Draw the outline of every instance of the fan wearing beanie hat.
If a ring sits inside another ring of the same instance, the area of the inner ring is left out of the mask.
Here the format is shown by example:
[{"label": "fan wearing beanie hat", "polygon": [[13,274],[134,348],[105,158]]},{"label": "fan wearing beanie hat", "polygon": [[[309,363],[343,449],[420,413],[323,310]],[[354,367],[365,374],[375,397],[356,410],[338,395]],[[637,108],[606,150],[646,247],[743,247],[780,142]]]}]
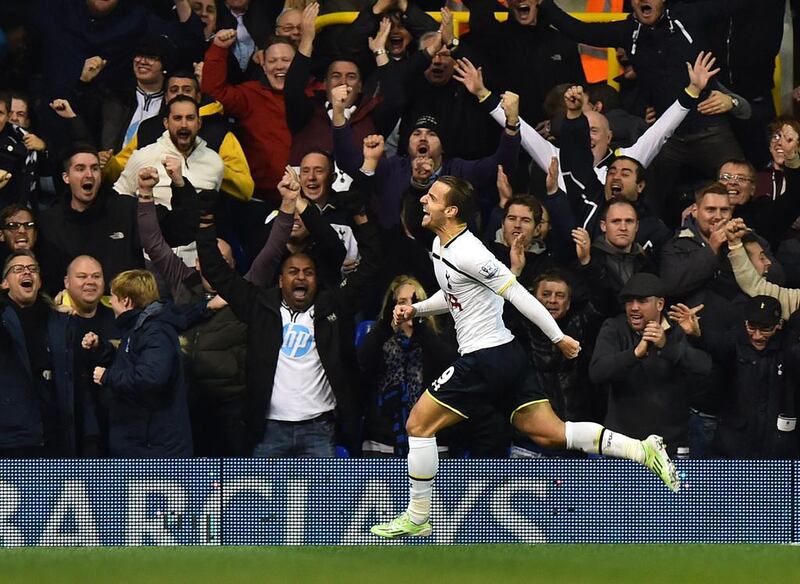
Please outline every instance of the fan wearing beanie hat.
[{"label": "fan wearing beanie hat", "polygon": [[[382,227],[389,229],[398,225],[404,195],[409,188],[426,189],[441,176],[450,175],[466,180],[471,184],[481,204],[491,204],[491,193],[495,191],[498,164],[509,170],[515,169],[520,148],[519,119],[519,100],[516,94],[506,92],[501,103],[509,123],[502,135],[495,153],[490,156],[469,160],[446,156],[440,133],[441,127],[438,119],[429,113],[416,118],[406,152],[381,158],[375,171],[377,192],[382,196],[373,199],[373,208]],[[336,110],[341,107],[334,98],[333,135],[335,159],[340,168],[351,175],[359,171],[364,159],[353,143],[352,121],[348,122]],[[425,177],[414,174],[417,168],[425,170]]]},{"label": "fan wearing beanie hat", "polygon": [[428,164],[432,169],[432,174],[426,177],[426,182],[430,183],[440,175],[444,153],[443,138],[437,118],[428,114],[423,114],[417,118],[409,138],[408,149],[409,155],[413,160],[428,159]]}]

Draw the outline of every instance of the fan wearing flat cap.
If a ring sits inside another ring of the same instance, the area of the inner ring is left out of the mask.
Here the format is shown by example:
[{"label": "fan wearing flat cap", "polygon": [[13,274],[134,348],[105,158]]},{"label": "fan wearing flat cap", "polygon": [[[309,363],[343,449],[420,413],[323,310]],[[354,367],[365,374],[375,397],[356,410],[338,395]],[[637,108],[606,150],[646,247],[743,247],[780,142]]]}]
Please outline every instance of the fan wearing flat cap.
[{"label": "fan wearing flat cap", "polygon": [[710,352],[714,363],[725,378],[720,383],[727,389],[715,438],[710,453],[712,457],[735,458],[796,458],[800,452],[796,427],[796,396],[800,381],[800,342],[796,336],[782,331],[781,303],[771,296],[759,295],[748,299],[744,305],[743,318],[725,333],[702,329],[696,307],[692,309],[680,303],[669,310],[670,317],[689,334],[699,338],[700,346]]},{"label": "fan wearing flat cap", "polygon": [[708,354],[690,345],[683,329],[672,324],[663,313],[665,305],[665,286],[659,277],[648,273],[635,273],[627,282],[619,295],[625,306],[625,313],[608,319],[603,324],[597,340],[589,371],[592,382],[607,385],[609,398],[605,424],[633,437],[643,437],[652,431],[661,435],[669,446],[668,451],[672,456],[679,447],[688,447],[689,403],[696,380],[711,373],[711,360]]}]

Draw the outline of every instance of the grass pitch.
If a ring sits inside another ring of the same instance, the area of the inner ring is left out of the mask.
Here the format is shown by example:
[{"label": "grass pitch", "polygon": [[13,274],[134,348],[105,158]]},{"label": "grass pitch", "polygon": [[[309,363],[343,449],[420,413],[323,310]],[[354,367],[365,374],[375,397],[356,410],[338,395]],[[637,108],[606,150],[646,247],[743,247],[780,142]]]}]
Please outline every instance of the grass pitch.
[{"label": "grass pitch", "polygon": [[800,547],[764,545],[480,545],[475,546],[307,547],[139,548],[26,548],[0,550],[0,582],[45,584],[98,583],[194,584],[207,583],[364,583],[507,584],[515,583],[580,584],[598,583],[619,584],[752,584],[791,583],[800,581]]}]

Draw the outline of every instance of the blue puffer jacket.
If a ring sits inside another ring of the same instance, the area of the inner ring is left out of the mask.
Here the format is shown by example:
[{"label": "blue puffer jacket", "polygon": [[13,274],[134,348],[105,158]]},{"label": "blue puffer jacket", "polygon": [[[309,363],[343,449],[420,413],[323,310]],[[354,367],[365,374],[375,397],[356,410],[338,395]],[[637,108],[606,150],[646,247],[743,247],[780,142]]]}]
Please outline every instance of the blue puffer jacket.
[{"label": "blue puffer jacket", "polygon": [[102,385],[109,390],[109,449],[111,456],[127,458],[180,458],[192,456],[192,444],[185,383],[177,330],[181,324],[179,315],[172,311],[170,306],[156,301],[145,308],[128,311],[117,318],[118,329],[123,333],[119,348],[115,351],[105,344],[106,350],[113,354],[113,361],[103,376]]},{"label": "blue puffer jacket", "polygon": [[[41,389],[32,371],[23,329],[15,309],[5,303],[10,302],[4,295],[0,315],[0,408],[0,448],[38,447],[44,444],[44,434],[39,395]],[[52,445],[51,453],[63,456],[75,455],[74,385],[73,380],[73,345],[74,327],[70,317],[54,310],[49,313],[47,331],[50,352],[53,364],[53,380],[56,393],[55,400],[59,414],[59,430],[60,444]]]}]

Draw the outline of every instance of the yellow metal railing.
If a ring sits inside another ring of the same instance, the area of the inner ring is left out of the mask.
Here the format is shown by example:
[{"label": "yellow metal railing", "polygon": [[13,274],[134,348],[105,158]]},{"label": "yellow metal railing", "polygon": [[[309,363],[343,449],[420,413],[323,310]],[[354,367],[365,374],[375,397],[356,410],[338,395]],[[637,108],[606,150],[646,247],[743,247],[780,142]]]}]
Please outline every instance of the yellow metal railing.
[{"label": "yellow metal railing", "polygon": [[[357,18],[358,12],[339,12],[318,16],[316,23],[318,29],[333,25],[350,24]],[[586,22],[609,22],[623,20],[627,17],[627,13],[599,13],[575,12],[571,15]],[[607,48],[607,83],[618,90],[618,85],[614,80],[622,72],[616,56],[616,48]],[[777,56],[774,78],[773,99],[777,113],[781,114],[781,102],[780,98],[781,76],[782,71],[780,58]],[[468,24],[469,18],[469,11],[457,11],[452,13],[454,22],[458,25]],[[494,14],[498,21],[505,21],[509,17],[507,12],[498,12]],[[439,12],[427,12],[431,17],[438,21],[442,20]],[[455,34],[459,35],[459,30],[456,26]]]}]

